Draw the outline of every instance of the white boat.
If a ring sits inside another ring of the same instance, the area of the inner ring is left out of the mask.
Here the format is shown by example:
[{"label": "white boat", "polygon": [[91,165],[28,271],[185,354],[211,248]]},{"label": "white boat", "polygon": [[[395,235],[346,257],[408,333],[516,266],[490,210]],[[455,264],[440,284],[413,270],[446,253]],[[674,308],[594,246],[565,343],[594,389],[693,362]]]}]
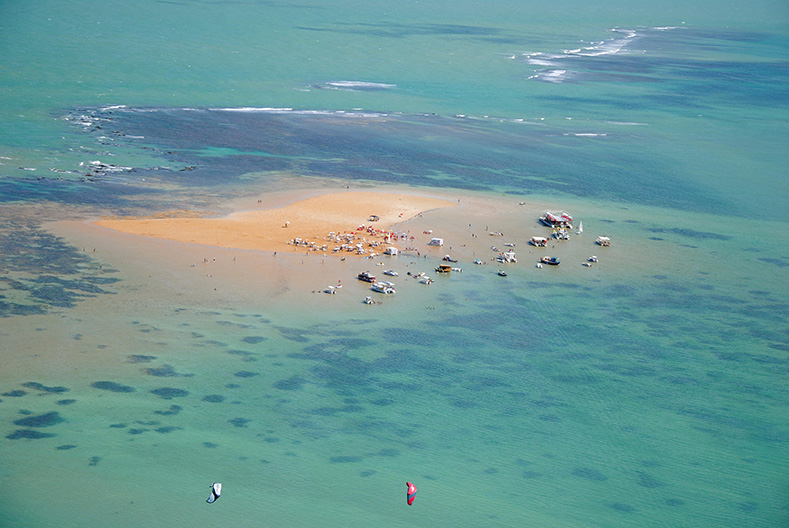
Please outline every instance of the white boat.
[{"label": "white boat", "polygon": [[579,221],[578,229],[577,230],[577,234],[582,234],[583,232],[583,226],[582,221]]},{"label": "white boat", "polygon": [[603,236],[599,236],[595,241],[598,245],[603,246],[610,246],[611,242],[610,237]]},{"label": "white boat", "polygon": [[366,296],[363,302],[366,304],[375,304],[375,301],[370,296]]},{"label": "white boat", "polygon": [[392,270],[386,270],[383,272],[385,275],[392,276],[398,276],[398,274],[396,271]]},{"label": "white boat", "polygon": [[544,237],[534,236],[530,241],[531,244],[537,247],[544,247],[547,245],[548,239]]},{"label": "white boat", "polygon": [[393,286],[388,285],[385,281],[374,283],[371,287],[373,291],[384,294],[392,294],[397,293]]},{"label": "white boat", "polygon": [[539,219],[542,223],[550,227],[570,227],[573,220],[572,216],[565,211],[561,210],[562,211],[545,211]]}]

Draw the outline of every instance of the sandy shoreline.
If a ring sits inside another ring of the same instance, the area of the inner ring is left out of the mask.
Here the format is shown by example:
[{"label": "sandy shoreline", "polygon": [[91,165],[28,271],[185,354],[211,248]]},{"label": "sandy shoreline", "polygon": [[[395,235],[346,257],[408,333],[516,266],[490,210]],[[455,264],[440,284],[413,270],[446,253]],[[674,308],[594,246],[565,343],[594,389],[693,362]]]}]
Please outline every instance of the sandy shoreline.
[{"label": "sandy shoreline", "polygon": [[[328,233],[356,232],[360,225],[369,226],[378,230],[387,229],[427,211],[456,206],[455,201],[410,194],[367,191],[348,191],[327,193],[298,200],[282,207],[236,212],[221,218],[207,218],[185,212],[171,218],[117,218],[96,220],[95,225],[128,234],[217,247],[267,251],[286,251],[303,250],[290,243],[296,238],[325,243]],[[377,216],[377,221],[370,221],[371,214]]]}]

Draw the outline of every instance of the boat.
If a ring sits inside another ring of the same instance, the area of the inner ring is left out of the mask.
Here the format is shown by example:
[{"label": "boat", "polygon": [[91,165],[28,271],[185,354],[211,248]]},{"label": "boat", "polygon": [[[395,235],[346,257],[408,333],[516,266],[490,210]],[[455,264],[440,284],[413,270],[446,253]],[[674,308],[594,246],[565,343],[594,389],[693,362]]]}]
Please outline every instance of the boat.
[{"label": "boat", "polygon": [[595,241],[598,245],[603,246],[610,246],[611,241],[609,237],[603,236],[599,236]]},{"label": "boat", "polygon": [[435,246],[443,246],[444,242],[442,238],[432,238],[428,245]]},{"label": "boat", "polygon": [[562,210],[560,211],[545,211],[539,219],[543,224],[549,227],[570,227],[573,220],[572,216],[567,212]]},{"label": "boat", "polygon": [[364,271],[366,272],[359,273],[357,277],[357,279],[367,282],[374,283],[376,279],[374,275],[373,275],[368,271]]},{"label": "boat", "polygon": [[396,271],[392,270],[386,270],[383,272],[385,275],[392,276],[398,276],[398,274]]},{"label": "boat", "polygon": [[449,273],[452,269],[451,265],[447,264],[440,264],[439,266],[435,268],[435,271],[439,273]]},{"label": "boat", "polygon": [[530,241],[531,244],[537,247],[544,247],[547,245],[548,239],[544,237],[534,236]]},{"label": "boat", "polygon": [[474,264],[478,265],[482,265],[483,263],[481,259],[477,258],[476,260],[475,258]]},{"label": "boat", "polygon": [[366,296],[364,300],[362,301],[366,304],[375,304],[376,301],[373,300],[371,296]]},{"label": "boat", "polygon": [[517,259],[514,251],[508,251],[497,256],[495,260],[502,263],[516,263]]},{"label": "boat", "polygon": [[329,285],[324,291],[325,293],[330,294],[336,294],[336,291],[337,287],[335,286]]},{"label": "boat", "polygon": [[579,223],[578,228],[576,233],[579,234],[579,235],[583,233],[583,226],[582,221],[579,221]]},{"label": "boat", "polygon": [[371,287],[373,291],[384,294],[392,294],[396,293],[396,291],[392,284],[392,286],[384,282],[380,282],[374,283]]},{"label": "boat", "polygon": [[507,273],[503,270],[498,270],[498,273],[496,273],[500,276],[505,277],[507,276]]},{"label": "boat", "polygon": [[540,259],[541,264],[542,263],[552,265],[559,265],[560,263],[559,259],[556,257],[545,256]]},{"label": "boat", "polygon": [[591,256],[586,260],[589,262],[594,263],[598,262],[598,257],[596,256]]},{"label": "boat", "polygon": [[453,259],[449,256],[451,255],[445,255],[442,260],[449,262],[455,263],[458,262],[457,259]]},{"label": "boat", "polygon": [[556,228],[553,235],[556,239],[561,240],[569,240],[569,234],[567,229],[565,228]]}]

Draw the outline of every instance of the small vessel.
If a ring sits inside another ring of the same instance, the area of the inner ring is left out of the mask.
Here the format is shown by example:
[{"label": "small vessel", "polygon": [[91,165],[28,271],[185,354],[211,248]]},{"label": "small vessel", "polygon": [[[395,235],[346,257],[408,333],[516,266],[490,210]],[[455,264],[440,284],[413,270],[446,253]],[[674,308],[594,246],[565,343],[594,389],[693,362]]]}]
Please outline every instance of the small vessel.
[{"label": "small vessel", "polygon": [[390,270],[386,270],[383,272],[385,275],[392,276],[398,276],[398,274],[396,271]]},{"label": "small vessel", "polygon": [[503,263],[516,263],[517,259],[514,251],[507,251],[509,252],[502,253],[496,257],[496,261]]},{"label": "small vessel", "polygon": [[570,227],[573,220],[572,216],[567,212],[562,210],[560,211],[545,211],[539,219],[543,224],[549,227]]},{"label": "small vessel", "polygon": [[610,237],[604,236],[599,236],[595,241],[598,245],[603,246],[610,246],[611,242]]},{"label": "small vessel", "polygon": [[481,261],[478,257],[476,260],[475,258],[474,264],[478,265],[482,265],[483,264],[482,259]]},{"label": "small vessel", "polygon": [[435,271],[439,273],[449,273],[452,269],[451,265],[447,264],[440,264],[439,266],[435,268]]},{"label": "small vessel", "polygon": [[336,294],[336,291],[337,287],[335,286],[329,285],[324,291],[325,293],[330,294]]},{"label": "small vessel", "polygon": [[560,263],[559,259],[556,257],[545,256],[540,259],[541,264],[542,263],[552,265],[559,265]]},{"label": "small vessel", "polygon": [[580,235],[581,234],[583,233],[583,226],[582,221],[579,221],[578,228],[576,233]]},{"label": "small vessel", "polygon": [[507,273],[503,270],[499,269],[497,273],[499,276],[506,277],[507,275]]},{"label": "small vessel", "polygon": [[548,239],[544,237],[534,236],[530,241],[531,244],[537,247],[544,247],[547,245]]},{"label": "small vessel", "polygon": [[453,259],[449,256],[451,255],[445,255],[443,258],[444,261],[455,263],[457,262],[457,259]]},{"label": "small vessel", "polygon": [[381,282],[374,283],[371,287],[373,291],[384,294],[392,294],[396,293],[396,291],[392,284],[385,281]]},{"label": "small vessel", "polygon": [[365,271],[358,274],[357,279],[367,282],[374,283],[376,279],[374,275],[372,275],[369,271]]},{"label": "small vessel", "polygon": [[366,296],[364,300],[362,301],[366,304],[375,304],[375,302],[372,298],[371,296]]},{"label": "small vessel", "polygon": [[589,262],[594,263],[598,262],[598,257],[596,256],[591,256],[586,260]]},{"label": "small vessel", "polygon": [[419,279],[419,283],[428,285],[433,283],[434,281],[433,279],[425,275],[422,275]]}]

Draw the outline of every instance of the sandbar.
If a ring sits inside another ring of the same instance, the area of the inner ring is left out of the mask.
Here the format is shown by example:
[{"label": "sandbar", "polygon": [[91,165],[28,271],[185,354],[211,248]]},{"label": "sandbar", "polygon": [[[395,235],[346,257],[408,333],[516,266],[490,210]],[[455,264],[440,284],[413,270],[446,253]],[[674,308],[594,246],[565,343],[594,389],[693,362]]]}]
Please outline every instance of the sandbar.
[{"label": "sandbar", "polygon": [[[303,249],[293,244],[293,239],[310,240],[324,245],[329,233],[356,233],[363,226],[381,230],[389,230],[399,223],[431,210],[456,206],[456,202],[440,198],[400,193],[365,191],[348,191],[322,194],[302,199],[280,207],[235,212],[220,218],[211,218],[183,212],[175,217],[105,218],[94,221],[95,225],[128,234],[218,247],[266,251],[291,251]],[[377,217],[377,221],[370,221],[373,215]]]}]

